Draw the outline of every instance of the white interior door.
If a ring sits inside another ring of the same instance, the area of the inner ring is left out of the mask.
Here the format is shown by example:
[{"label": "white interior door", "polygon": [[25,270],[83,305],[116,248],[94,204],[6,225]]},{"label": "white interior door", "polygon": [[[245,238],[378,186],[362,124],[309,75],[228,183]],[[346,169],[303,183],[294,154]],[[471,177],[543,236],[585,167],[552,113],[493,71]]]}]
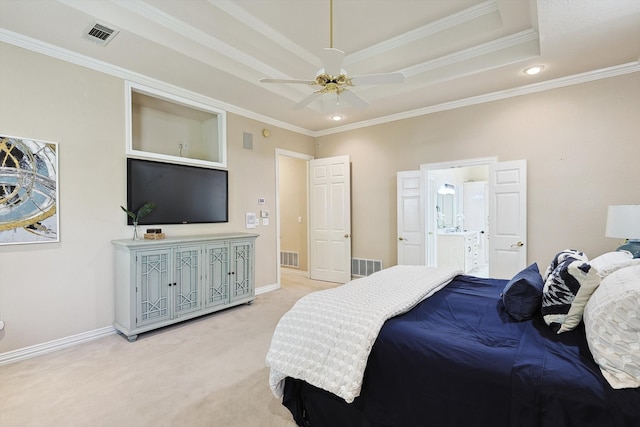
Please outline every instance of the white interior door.
[{"label": "white interior door", "polygon": [[339,156],[328,158],[311,160],[309,166],[310,180],[310,278],[317,280],[345,283],[351,279],[351,232],[350,191],[350,167],[349,156]]},{"label": "white interior door", "polygon": [[420,184],[420,170],[414,171],[397,172],[397,265],[425,265],[424,238],[424,220],[421,185]]},{"label": "white interior door", "polygon": [[489,277],[510,279],[514,275],[526,267],[527,258],[526,233],[527,222],[526,209],[526,160],[513,161],[490,164],[489,179],[489,220],[490,224],[489,247],[490,252]]}]

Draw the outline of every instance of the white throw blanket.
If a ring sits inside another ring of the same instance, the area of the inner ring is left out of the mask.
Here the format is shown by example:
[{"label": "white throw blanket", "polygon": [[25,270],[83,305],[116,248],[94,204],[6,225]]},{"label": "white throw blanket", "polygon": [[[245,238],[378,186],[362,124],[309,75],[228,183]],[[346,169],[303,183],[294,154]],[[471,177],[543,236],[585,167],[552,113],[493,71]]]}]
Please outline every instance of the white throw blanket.
[{"label": "white throw blanket", "polygon": [[442,288],[461,271],[420,266],[395,266],[361,279],[354,280],[342,286],[309,294],[299,300],[281,319],[276,328],[265,360],[270,369],[270,387],[277,398],[283,397],[284,381],[287,376],[302,380],[335,394],[350,403],[359,395],[369,354],[381,328],[387,319],[410,310],[419,302]]}]

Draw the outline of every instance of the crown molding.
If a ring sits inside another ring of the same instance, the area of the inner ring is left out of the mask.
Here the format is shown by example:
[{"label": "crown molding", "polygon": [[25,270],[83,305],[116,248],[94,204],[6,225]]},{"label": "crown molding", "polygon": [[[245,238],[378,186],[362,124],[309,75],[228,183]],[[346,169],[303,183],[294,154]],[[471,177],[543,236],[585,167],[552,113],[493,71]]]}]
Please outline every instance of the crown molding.
[{"label": "crown molding", "polygon": [[[152,6],[147,3],[135,0],[116,0],[116,4],[134,13],[152,21],[172,32],[188,38],[207,48],[227,57],[265,75],[273,75],[279,71],[276,69],[235,48],[219,39],[208,34]],[[65,0],[59,0],[72,8],[76,8],[83,5]]]},{"label": "crown molding", "polygon": [[0,41],[51,57],[129,81],[151,87],[196,101],[224,111],[262,122],[308,136],[313,136],[313,131],[241,108],[165,82],[83,55],[4,29],[0,27]]},{"label": "crown molding", "polygon": [[[322,60],[317,56],[308,51],[270,26],[265,24],[262,20],[249,13],[234,1],[230,0],[208,0],[210,4],[225,12],[240,22],[242,22],[276,44],[291,52],[297,57],[302,59],[317,68],[322,68]],[[282,76],[282,78],[287,78],[281,73],[269,75],[276,76]]]},{"label": "crown molding", "polygon": [[499,8],[494,0],[490,0],[477,5],[420,27],[366,48],[348,55],[344,59],[345,66],[365,60],[383,54],[388,51],[405,45],[440,32],[465,23],[477,18],[493,13],[498,12]]},{"label": "crown molding", "polygon": [[539,41],[539,34],[533,30],[526,30],[521,32],[509,35],[496,40],[444,56],[400,70],[403,73],[408,77],[423,73],[427,71],[444,67],[453,64],[465,61],[495,52],[517,46]]},{"label": "crown molding", "polygon": [[135,72],[101,61],[4,29],[0,27],[0,41],[113,76],[152,87],[197,101],[225,111],[311,137],[319,137],[386,123],[458,108],[490,102],[509,98],[618,76],[640,71],[640,60],[615,66],[519,87],[435,105],[320,131],[314,131],[294,125],[235,106]]},{"label": "crown molding", "polygon": [[628,63],[547,81],[463,99],[439,104],[379,118],[351,124],[321,131],[314,132],[313,136],[317,137],[329,135],[386,123],[402,120],[449,110],[496,101],[529,94],[585,83],[632,73],[640,71],[640,61]]}]

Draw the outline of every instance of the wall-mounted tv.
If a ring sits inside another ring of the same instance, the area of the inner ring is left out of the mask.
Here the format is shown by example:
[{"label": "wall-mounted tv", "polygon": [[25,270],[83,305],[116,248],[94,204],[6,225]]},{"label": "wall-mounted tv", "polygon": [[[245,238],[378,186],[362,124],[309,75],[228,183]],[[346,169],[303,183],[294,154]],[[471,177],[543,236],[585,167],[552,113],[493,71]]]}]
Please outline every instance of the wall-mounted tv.
[{"label": "wall-mounted tv", "polygon": [[[161,224],[216,223],[228,222],[228,171],[185,165],[159,162],[132,158],[127,158],[127,208],[135,212],[144,204],[148,202],[156,202],[156,208],[138,222],[142,225]],[[132,225],[132,220],[128,216],[128,223]]]}]

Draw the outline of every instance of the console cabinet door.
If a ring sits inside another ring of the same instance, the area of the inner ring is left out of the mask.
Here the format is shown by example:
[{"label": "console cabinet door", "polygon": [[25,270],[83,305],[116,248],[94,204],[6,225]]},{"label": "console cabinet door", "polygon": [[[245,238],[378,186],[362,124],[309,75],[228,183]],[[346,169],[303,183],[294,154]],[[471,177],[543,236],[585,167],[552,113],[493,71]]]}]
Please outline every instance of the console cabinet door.
[{"label": "console cabinet door", "polygon": [[229,303],[230,299],[230,291],[229,248],[227,241],[218,243],[206,245],[205,252],[206,264],[206,275],[204,280],[205,296],[205,308],[219,306],[223,306]]},{"label": "console cabinet door", "polygon": [[201,270],[200,263],[201,246],[179,246],[174,251],[174,273],[173,282],[170,286],[170,291],[173,302],[173,317],[180,317],[201,309],[200,282]]},{"label": "console cabinet door", "polygon": [[156,249],[158,250],[140,251],[135,252],[136,266],[136,301],[137,305],[136,316],[136,326],[139,327],[153,323],[169,320],[171,318],[169,285],[170,281],[171,263],[171,249]]},{"label": "console cabinet door", "polygon": [[246,233],[227,233],[218,235],[192,236],[162,240],[113,240],[116,250],[115,310],[114,327],[134,342],[138,334],[227,308],[236,305],[252,303],[255,297],[254,270],[254,242],[258,235]]},{"label": "console cabinet door", "polygon": [[253,275],[253,261],[254,241],[231,241],[230,246],[232,259],[230,272],[231,280],[231,301],[240,300],[240,299],[253,297],[254,293],[253,286],[254,286]]}]

